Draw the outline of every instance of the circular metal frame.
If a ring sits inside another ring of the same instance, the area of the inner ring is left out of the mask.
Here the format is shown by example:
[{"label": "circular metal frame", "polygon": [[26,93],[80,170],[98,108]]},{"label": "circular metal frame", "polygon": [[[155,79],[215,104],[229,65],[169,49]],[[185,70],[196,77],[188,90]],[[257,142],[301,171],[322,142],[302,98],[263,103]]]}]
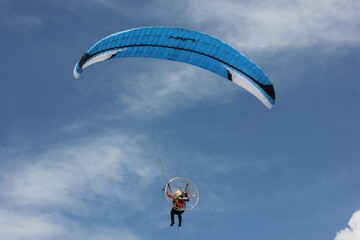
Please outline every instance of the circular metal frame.
[{"label": "circular metal frame", "polygon": [[[164,189],[165,196],[167,201],[171,206],[177,210],[183,211],[192,211],[193,209],[197,204],[199,200],[199,192],[195,184],[193,184],[191,180],[185,178],[179,177],[175,177],[168,181]],[[178,207],[173,205],[173,199],[166,194],[166,193],[173,194],[180,191],[184,191],[188,193],[189,199],[184,208],[178,209],[177,209]]]}]

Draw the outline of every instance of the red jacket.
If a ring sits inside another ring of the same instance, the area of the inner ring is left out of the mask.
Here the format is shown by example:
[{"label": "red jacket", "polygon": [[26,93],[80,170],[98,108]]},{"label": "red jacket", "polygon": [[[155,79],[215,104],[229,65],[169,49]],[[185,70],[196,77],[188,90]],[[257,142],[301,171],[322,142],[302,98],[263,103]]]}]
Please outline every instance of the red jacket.
[{"label": "red jacket", "polygon": [[185,206],[185,202],[188,202],[190,199],[188,195],[186,198],[178,199],[179,198],[175,198],[174,194],[169,194],[171,193],[166,192],[167,196],[168,196],[173,199],[175,205],[179,207],[180,208],[184,208]]}]

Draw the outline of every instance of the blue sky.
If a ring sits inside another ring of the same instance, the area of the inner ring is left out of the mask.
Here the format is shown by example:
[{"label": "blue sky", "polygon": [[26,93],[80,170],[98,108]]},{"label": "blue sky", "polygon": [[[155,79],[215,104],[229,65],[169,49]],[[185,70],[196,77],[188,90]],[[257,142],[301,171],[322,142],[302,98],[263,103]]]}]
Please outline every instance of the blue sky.
[{"label": "blue sky", "polygon": [[[220,1],[190,0],[175,1],[57,0],[1,0],[0,5],[0,74],[0,238],[5,240],[42,239],[137,240],[178,238],[198,239],[244,239],[251,240],[274,239],[321,239],[354,240],[360,237],[360,139],[360,93],[360,16],[360,2],[351,0],[241,1],[224,0]],[[75,80],[72,75],[73,67],[85,51],[100,39],[115,32],[143,26],[164,26],[188,28],[216,36],[236,47],[261,66],[274,84],[277,96],[276,106],[270,112],[255,98],[230,82],[202,69],[181,63],[155,59],[124,59],[97,64],[86,69],[80,79]],[[192,179],[200,189],[200,202],[194,211],[185,213],[183,228],[169,227],[169,207],[161,190],[166,178],[181,176]]]}]

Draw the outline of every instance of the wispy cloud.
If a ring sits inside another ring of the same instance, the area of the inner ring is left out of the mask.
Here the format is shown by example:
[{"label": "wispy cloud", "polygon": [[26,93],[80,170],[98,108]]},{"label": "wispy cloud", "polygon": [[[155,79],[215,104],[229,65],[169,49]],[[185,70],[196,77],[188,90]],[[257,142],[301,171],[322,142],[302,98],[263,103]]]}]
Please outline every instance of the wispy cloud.
[{"label": "wispy cloud", "polygon": [[[85,139],[85,141],[74,146],[63,146],[57,149],[52,149],[43,153],[34,160],[31,160],[32,163],[17,172],[9,185],[12,190],[7,195],[22,204],[62,204],[73,204],[73,200],[80,201],[84,192],[95,194],[111,194],[112,190],[113,184],[121,184],[129,171],[140,177],[144,177],[148,174],[146,169],[136,168],[141,166],[141,151],[137,149],[133,140],[117,136],[106,136],[97,138]],[[126,196],[122,196],[120,191],[115,197],[126,198]]]},{"label": "wispy cloud", "polygon": [[[360,19],[357,14],[360,10],[360,2],[355,0],[344,1],[338,0],[320,0],[315,2],[311,0],[296,0],[292,1],[280,0],[266,1],[262,0],[252,1],[242,1],[226,0],[222,1],[192,0],[187,0],[174,3],[173,1],[156,0],[140,3],[128,1],[125,3],[112,0],[92,0],[84,4],[88,6],[99,5],[132,19],[136,23],[139,16],[151,19],[150,25],[162,25],[189,28],[209,33],[219,37],[237,47],[248,51],[255,50],[280,50],[290,48],[296,49],[320,45],[330,47],[346,45],[360,45],[360,33],[359,29]],[[72,5],[77,8],[78,4],[71,1],[66,1],[66,6]]]},{"label": "wispy cloud", "polygon": [[149,71],[146,70],[132,73],[132,75],[127,77],[132,79],[127,82],[126,91],[121,91],[117,98],[121,104],[126,106],[123,112],[118,112],[122,116],[146,117],[148,119],[166,116],[174,112],[187,108],[191,108],[199,104],[214,104],[219,101],[228,101],[225,96],[230,97],[234,90],[241,90],[234,84],[225,84],[229,82],[225,78],[217,77],[214,74],[193,66],[188,66],[180,63],[172,64],[164,61],[159,64],[150,64],[154,68]]},{"label": "wispy cloud", "polygon": [[26,30],[30,28],[38,27],[43,25],[43,19],[34,13],[28,12],[24,12],[17,10],[16,10],[12,7],[10,7],[10,4],[6,1],[2,1],[0,4],[0,28],[4,27],[8,29],[19,30]]},{"label": "wispy cloud", "polygon": [[191,7],[186,8],[188,17],[192,19],[197,26],[206,26],[211,25],[211,31],[215,34],[221,34],[226,40],[243,49],[256,50],[295,48],[307,47],[322,44],[334,45],[341,44],[360,44],[360,32],[358,27],[360,23],[360,19],[357,14],[360,10],[360,2],[353,0],[349,1],[333,0],[321,0],[316,2],[309,0],[283,1],[285,0],[263,1],[239,1],[227,0],[219,2],[213,1],[198,0],[187,2]]},{"label": "wispy cloud", "polygon": [[0,238],[8,240],[29,239],[50,239],[65,231],[59,223],[54,221],[49,215],[42,215],[31,213],[22,212],[15,210],[9,210],[0,208]]},{"label": "wispy cloud", "polygon": [[356,240],[360,239],[360,210],[353,214],[348,224],[350,226],[338,232],[337,233],[335,239],[336,240]]},{"label": "wispy cloud", "polygon": [[[103,214],[110,218],[126,218],[126,207],[119,209],[119,205],[134,209],[134,211],[142,210],[147,207],[140,199],[139,194],[146,189],[158,176],[151,159],[143,157],[146,151],[145,146],[140,147],[141,137],[130,137],[117,133],[109,133],[102,135],[80,139],[46,149],[38,155],[21,161],[16,160],[18,166],[3,166],[10,170],[0,186],[0,199],[3,206],[0,210],[0,239],[21,239],[25,236],[35,239],[53,239],[60,236],[65,236],[74,231],[76,235],[86,235],[87,229],[68,230],[74,221],[73,217],[79,218],[90,217],[94,214],[99,218]],[[129,233],[116,238],[118,231],[111,238],[109,234],[115,230],[103,230],[104,236],[97,234],[85,237],[88,239],[98,239],[107,235],[111,239],[140,239],[134,234]],[[22,153],[15,157],[24,156]],[[99,210],[99,206],[105,206]],[[115,213],[121,210],[121,214]],[[127,229],[121,229],[126,233]]]},{"label": "wispy cloud", "polygon": [[6,240],[12,240],[35,239],[41,240],[58,239],[66,239],[73,240],[78,239],[97,240],[101,239],[124,240],[140,240],[142,238],[121,226],[115,229],[111,228],[99,227],[96,226],[89,228],[83,226],[77,222],[62,216],[60,216],[56,213],[42,213],[38,211],[21,211],[13,209],[9,210],[0,208],[0,238]]},{"label": "wispy cloud", "polygon": [[15,14],[17,15],[12,15],[10,18],[5,21],[2,22],[0,26],[7,27],[5,28],[17,29],[19,25],[20,27],[21,25],[22,30],[29,28],[37,27],[42,25],[43,23],[41,19],[35,16],[29,16],[21,14]]}]

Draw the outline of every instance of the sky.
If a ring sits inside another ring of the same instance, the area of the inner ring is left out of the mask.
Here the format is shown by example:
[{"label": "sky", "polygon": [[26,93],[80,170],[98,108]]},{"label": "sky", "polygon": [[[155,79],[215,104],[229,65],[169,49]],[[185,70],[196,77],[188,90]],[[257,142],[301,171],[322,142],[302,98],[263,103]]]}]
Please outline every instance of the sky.
[{"label": "sky", "polygon": [[[272,0],[219,0],[149,0],[145,1],[111,0],[0,0],[0,240],[57,240],[61,239],[112,240],[138,240],[179,238],[194,239],[234,239],[259,240],[267,239],[288,240],[317,239],[351,240],[360,239],[360,106],[360,16],[360,2],[355,0]],[[88,49],[99,40],[116,32],[144,26],[165,26],[193,29],[222,39],[238,49],[262,67],[274,85],[277,99],[274,109],[268,110],[254,97],[231,82],[203,69],[182,63],[157,59],[133,58],[108,61],[88,67],[79,79],[74,79],[72,72],[75,64]],[[200,190],[200,201],[193,211],[183,213],[183,227],[169,227],[170,208],[162,191],[167,179],[180,176],[191,179]]]}]

